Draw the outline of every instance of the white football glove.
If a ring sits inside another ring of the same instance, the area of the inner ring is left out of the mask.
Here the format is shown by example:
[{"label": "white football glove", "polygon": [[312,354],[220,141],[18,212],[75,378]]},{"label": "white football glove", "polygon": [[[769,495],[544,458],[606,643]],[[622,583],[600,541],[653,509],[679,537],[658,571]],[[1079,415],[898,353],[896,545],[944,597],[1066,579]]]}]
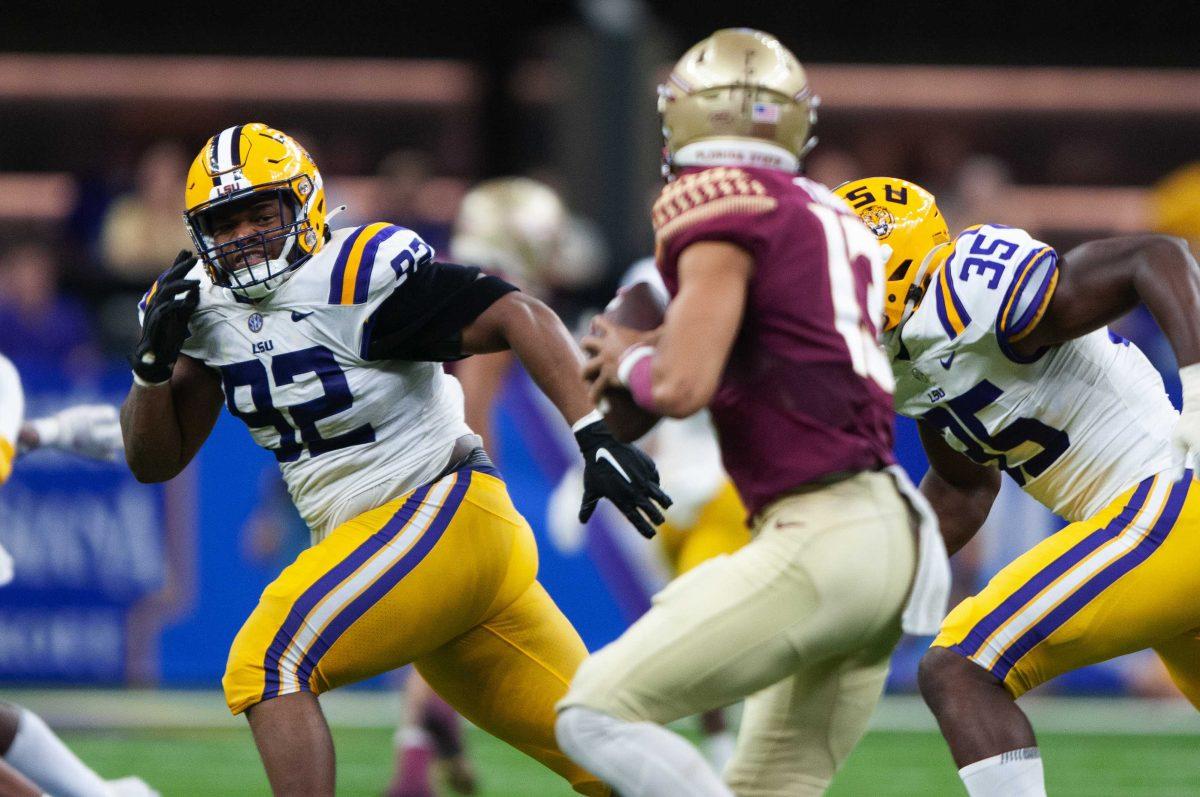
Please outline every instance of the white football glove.
[{"label": "white football glove", "polygon": [[1200,364],[1193,364],[1180,369],[1180,376],[1182,384],[1182,411],[1172,433],[1172,440],[1175,450],[1175,463],[1171,479],[1176,482],[1183,477],[1185,469],[1192,469],[1194,476],[1200,469]]},{"label": "white football glove", "polygon": [[115,461],[124,449],[117,409],[110,405],[78,405],[63,410],[49,417],[34,420],[30,422],[38,438],[38,447],[53,447],[79,456],[111,462]]},{"label": "white football glove", "polygon": [[14,578],[14,565],[12,557],[2,545],[0,545],[0,587],[4,586],[12,582]]}]

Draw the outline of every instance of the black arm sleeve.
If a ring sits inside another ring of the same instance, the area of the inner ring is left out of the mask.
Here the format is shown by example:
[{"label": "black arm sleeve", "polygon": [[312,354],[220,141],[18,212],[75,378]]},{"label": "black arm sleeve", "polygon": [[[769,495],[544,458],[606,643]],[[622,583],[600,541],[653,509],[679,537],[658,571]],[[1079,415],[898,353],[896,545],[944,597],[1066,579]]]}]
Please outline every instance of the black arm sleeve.
[{"label": "black arm sleeve", "polygon": [[461,348],[462,330],[473,322],[498,299],[518,288],[498,278],[484,274],[477,268],[448,263],[433,262],[415,269],[376,310],[368,320],[364,332],[366,358],[371,360],[394,359],[421,361],[452,361],[466,357]]}]

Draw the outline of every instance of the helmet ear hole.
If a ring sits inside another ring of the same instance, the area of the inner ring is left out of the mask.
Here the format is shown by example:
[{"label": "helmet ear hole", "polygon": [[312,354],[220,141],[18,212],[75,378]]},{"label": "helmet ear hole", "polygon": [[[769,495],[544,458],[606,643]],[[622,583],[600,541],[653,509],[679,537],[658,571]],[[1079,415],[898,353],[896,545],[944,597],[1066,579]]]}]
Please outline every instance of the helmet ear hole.
[{"label": "helmet ear hole", "polygon": [[892,293],[888,295],[888,301],[893,303],[897,301],[897,297],[896,294]]}]

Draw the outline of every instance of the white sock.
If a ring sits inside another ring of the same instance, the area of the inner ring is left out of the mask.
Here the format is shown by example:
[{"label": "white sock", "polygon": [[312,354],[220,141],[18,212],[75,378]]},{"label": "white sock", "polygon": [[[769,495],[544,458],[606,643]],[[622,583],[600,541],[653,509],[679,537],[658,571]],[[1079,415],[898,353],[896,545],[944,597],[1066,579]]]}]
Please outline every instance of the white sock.
[{"label": "white sock", "polygon": [[736,746],[736,737],[731,731],[722,731],[704,737],[701,744],[708,761],[716,773],[723,773],[733,756]]},{"label": "white sock", "polygon": [[734,797],[733,793],[710,768],[697,749],[684,739],[660,726],[647,722],[626,722],[588,708],[573,706],[562,711],[557,718],[556,735],[561,749],[575,761],[611,786],[623,797]]},{"label": "white sock", "polygon": [[36,714],[22,707],[16,707],[20,713],[18,728],[12,744],[4,757],[9,764],[31,780],[44,791],[57,797],[108,797],[109,791],[103,779],[80,761]]},{"label": "white sock", "polygon": [[1037,747],[1029,747],[1011,751],[970,764],[958,771],[970,797],[1046,797],[1042,761]]}]

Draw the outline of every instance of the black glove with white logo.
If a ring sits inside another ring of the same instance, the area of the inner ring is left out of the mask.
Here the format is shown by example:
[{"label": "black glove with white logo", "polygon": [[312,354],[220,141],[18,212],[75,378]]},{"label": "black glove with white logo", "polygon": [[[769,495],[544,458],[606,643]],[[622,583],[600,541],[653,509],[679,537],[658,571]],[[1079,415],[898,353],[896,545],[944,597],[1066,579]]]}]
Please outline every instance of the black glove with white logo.
[{"label": "black glove with white logo", "polygon": [[597,420],[577,430],[575,436],[585,461],[584,478],[584,492],[579,517],[581,523],[588,522],[600,498],[608,498],[645,538],[653,538],[656,533],[654,526],[664,522],[662,511],[671,506],[672,501],[659,486],[659,475],[653,461],[635,446],[617,441],[603,420]]},{"label": "black glove with white logo", "polygon": [[160,384],[169,380],[175,362],[189,333],[188,320],[199,304],[199,280],[184,278],[197,262],[197,258],[189,251],[181,251],[172,266],[156,282],[147,302],[143,317],[141,339],[129,359],[135,375],[145,383]]}]

